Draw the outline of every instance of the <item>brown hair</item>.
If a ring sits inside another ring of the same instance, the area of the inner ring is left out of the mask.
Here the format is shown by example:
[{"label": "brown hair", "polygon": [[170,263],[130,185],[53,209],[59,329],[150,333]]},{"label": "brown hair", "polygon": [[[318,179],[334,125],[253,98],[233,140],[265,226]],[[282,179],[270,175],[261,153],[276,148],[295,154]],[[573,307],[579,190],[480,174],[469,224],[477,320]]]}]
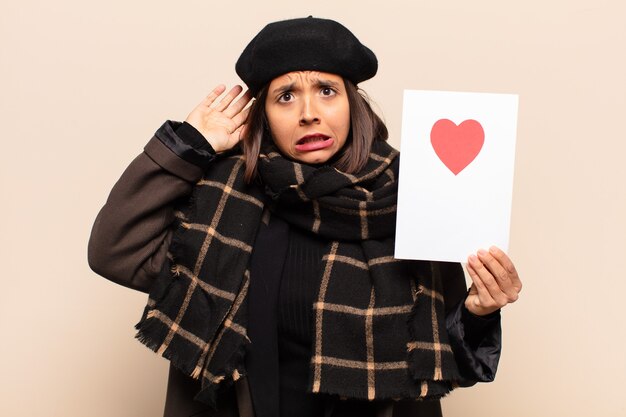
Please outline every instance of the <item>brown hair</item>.
[{"label": "brown hair", "polygon": [[[351,125],[347,140],[339,155],[334,158],[333,166],[339,170],[347,173],[354,174],[363,168],[368,160],[373,140],[388,140],[388,131],[386,125],[371,107],[369,99],[365,92],[358,88],[350,81],[344,78],[345,85],[349,104]],[[245,173],[245,179],[249,184],[257,177],[257,164],[262,142],[272,140],[265,110],[265,105],[268,89],[268,84],[257,93],[255,102],[248,117],[247,126],[242,143],[246,166]]]}]

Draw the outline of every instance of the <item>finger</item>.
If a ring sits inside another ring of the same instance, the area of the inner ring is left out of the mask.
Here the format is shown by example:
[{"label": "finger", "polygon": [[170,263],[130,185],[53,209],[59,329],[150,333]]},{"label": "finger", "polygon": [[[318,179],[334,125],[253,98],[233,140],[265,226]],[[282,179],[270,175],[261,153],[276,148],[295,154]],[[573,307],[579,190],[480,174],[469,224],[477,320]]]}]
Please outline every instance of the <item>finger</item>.
[{"label": "finger", "polygon": [[232,118],[244,109],[248,103],[252,100],[253,97],[249,91],[245,91],[247,92],[239,98],[235,103],[227,108],[224,112],[225,115]]},{"label": "finger", "polygon": [[241,128],[240,135],[240,140],[245,140],[249,133],[249,126],[251,126],[247,123],[245,123],[239,128]]},{"label": "finger", "polygon": [[507,302],[513,302],[517,300],[518,296],[518,292],[512,283],[509,273],[500,263],[497,259],[488,252],[482,249],[478,251],[478,258],[486,267],[495,278],[501,290],[507,297]]},{"label": "finger", "polygon": [[221,112],[225,110],[230,104],[241,92],[243,90],[241,86],[237,85],[236,84],[226,95],[226,96],[221,99],[219,103],[215,106],[215,110],[216,110]]},{"label": "finger", "polygon": [[243,136],[243,132],[245,127],[245,125],[241,125],[231,134],[231,138],[233,139],[235,143],[240,142]]},{"label": "finger", "polygon": [[471,255],[468,259],[468,263],[480,279],[484,287],[499,307],[506,305],[508,301],[507,295],[503,292],[495,278],[479,259],[475,255]]},{"label": "finger", "polygon": [[205,98],[201,103],[202,106],[211,106],[214,101],[226,90],[226,86],[222,84],[216,86]]},{"label": "finger", "polygon": [[519,277],[519,275],[513,263],[506,253],[500,249],[492,245],[489,250],[490,254],[495,257],[498,261],[508,273],[513,286],[514,286],[519,294],[522,288],[522,283]]},{"label": "finger", "polygon": [[497,303],[493,298],[487,289],[476,270],[468,263],[467,266],[467,270],[473,283],[468,296],[472,295],[472,288],[476,289],[474,293],[478,296],[473,298],[473,303],[478,309],[490,312],[498,309],[499,307]]},{"label": "finger", "polygon": [[251,108],[252,107],[249,107],[244,110],[238,114],[232,119],[236,126],[239,127],[243,125],[246,121],[250,112]]},{"label": "finger", "polygon": [[468,295],[478,295],[478,291],[476,286],[473,282],[468,291]]}]

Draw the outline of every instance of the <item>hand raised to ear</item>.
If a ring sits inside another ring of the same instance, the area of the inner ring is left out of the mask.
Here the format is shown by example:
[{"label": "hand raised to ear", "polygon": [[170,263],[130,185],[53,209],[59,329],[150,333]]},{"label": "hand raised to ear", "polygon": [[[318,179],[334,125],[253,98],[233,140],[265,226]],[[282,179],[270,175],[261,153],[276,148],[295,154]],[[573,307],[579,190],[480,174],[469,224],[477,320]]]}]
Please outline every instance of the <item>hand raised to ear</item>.
[{"label": "hand raised to ear", "polygon": [[517,300],[522,287],[521,281],[513,263],[505,253],[496,247],[491,247],[489,251],[479,250],[476,255],[470,255],[468,259],[467,270],[473,282],[465,302],[465,307],[472,313],[476,315],[485,315],[495,311]]},{"label": "hand raised to ear", "polygon": [[242,87],[238,85],[234,87],[214,105],[215,102],[226,89],[225,85],[218,85],[188,116],[185,121],[190,124],[200,132],[210,144],[216,152],[222,152],[232,148],[241,140],[242,134],[250,109],[247,105],[253,99],[248,91],[236,101],[233,100],[243,91]]}]

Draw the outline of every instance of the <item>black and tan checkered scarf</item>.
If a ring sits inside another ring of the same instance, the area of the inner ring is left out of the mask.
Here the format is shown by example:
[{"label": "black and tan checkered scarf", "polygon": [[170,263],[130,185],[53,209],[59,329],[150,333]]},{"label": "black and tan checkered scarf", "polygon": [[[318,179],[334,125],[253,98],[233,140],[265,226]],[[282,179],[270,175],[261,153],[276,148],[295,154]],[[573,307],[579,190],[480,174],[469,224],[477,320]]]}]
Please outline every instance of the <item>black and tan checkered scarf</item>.
[{"label": "black and tan checkered scarf", "polygon": [[173,272],[159,278],[153,288],[143,316],[137,327],[138,339],[189,375],[202,380],[202,388],[196,399],[213,404],[216,389],[221,384],[227,385],[245,374],[243,355],[247,343],[246,328],[247,323],[246,302],[250,278],[249,261],[257,231],[267,209],[290,224],[327,238],[329,243],[323,259],[321,283],[314,306],[314,322],[310,380],[310,391],[363,399],[416,398],[438,398],[446,394],[458,378],[458,372],[447,337],[441,279],[435,263],[400,261],[393,258],[397,193],[398,153],[385,142],[376,141],[366,167],[356,175],[345,174],[331,167],[314,167],[287,160],[271,149],[260,156],[259,170],[265,189],[244,183],[244,161],[240,154],[216,161],[195,188],[191,205],[178,214],[178,226],[170,250]]}]

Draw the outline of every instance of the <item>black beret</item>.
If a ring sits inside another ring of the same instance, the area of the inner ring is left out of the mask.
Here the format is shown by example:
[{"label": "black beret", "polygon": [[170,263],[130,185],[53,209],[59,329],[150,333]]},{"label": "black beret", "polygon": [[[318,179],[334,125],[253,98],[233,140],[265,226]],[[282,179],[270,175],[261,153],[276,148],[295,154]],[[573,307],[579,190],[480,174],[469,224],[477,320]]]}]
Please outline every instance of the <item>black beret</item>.
[{"label": "black beret", "polygon": [[376,73],[378,65],[376,57],[372,51],[361,43],[348,29],[336,21],[310,17],[273,22],[264,27],[252,40],[243,51],[236,64],[236,72],[254,94],[276,77],[292,71],[311,70],[326,72],[340,75],[356,84],[373,77]]}]

